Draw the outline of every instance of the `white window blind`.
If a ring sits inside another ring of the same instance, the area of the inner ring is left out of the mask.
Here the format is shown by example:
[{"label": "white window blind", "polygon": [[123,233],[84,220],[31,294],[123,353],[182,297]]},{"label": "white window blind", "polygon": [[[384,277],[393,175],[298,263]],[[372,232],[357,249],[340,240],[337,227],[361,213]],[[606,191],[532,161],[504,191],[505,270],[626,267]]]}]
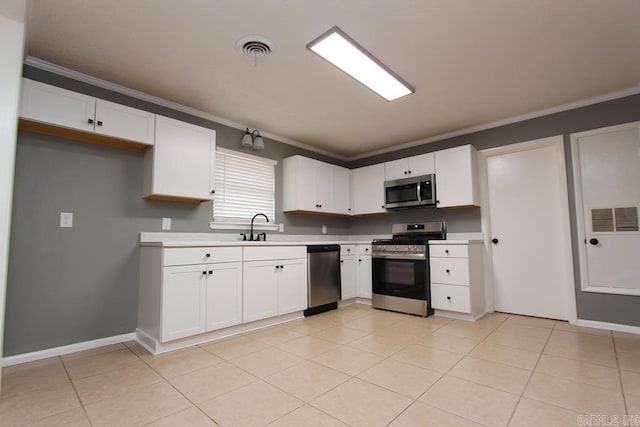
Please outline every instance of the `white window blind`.
[{"label": "white window blind", "polygon": [[215,178],[215,196],[213,206],[214,221],[225,221],[229,222],[236,221],[245,222],[258,213],[264,213],[273,223],[275,214],[275,165],[278,163],[272,160],[224,149],[218,148],[216,153]]}]

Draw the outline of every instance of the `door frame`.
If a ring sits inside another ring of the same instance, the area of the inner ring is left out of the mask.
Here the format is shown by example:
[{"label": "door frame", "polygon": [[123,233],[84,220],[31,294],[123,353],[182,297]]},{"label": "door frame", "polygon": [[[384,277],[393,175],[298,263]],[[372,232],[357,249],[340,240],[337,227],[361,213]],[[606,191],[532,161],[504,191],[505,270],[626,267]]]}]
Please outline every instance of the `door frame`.
[{"label": "door frame", "polygon": [[570,134],[572,162],[573,167],[574,197],[576,209],[576,218],[578,245],[578,254],[580,275],[578,280],[581,291],[585,292],[589,292],[624,295],[640,295],[640,290],[636,291],[626,288],[619,288],[595,286],[591,286],[587,283],[585,283],[584,278],[589,277],[588,268],[587,249],[585,244],[579,243],[585,241],[587,225],[584,218],[584,204],[582,188],[582,180],[580,159],[579,138],[610,132],[614,132],[620,130],[637,128],[640,132],[640,121],[632,122],[574,133]]},{"label": "door frame", "polygon": [[484,243],[484,266],[485,296],[487,313],[495,311],[494,298],[494,277],[492,269],[492,253],[489,198],[487,162],[490,157],[547,147],[555,147],[558,153],[558,168],[564,178],[560,184],[561,199],[566,201],[560,225],[562,231],[564,251],[563,263],[570,266],[568,280],[564,290],[567,304],[565,308],[569,323],[573,324],[577,323],[577,315],[575,281],[573,263],[568,187],[563,137],[561,134],[549,137],[518,143],[478,151],[478,165],[481,217],[481,227]]}]

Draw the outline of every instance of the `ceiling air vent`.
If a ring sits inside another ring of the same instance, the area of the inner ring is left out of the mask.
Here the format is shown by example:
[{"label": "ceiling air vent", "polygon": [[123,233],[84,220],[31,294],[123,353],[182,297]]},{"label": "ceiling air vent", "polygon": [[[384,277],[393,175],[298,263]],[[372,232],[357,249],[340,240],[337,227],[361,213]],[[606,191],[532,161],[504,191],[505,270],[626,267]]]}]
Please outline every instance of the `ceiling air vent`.
[{"label": "ceiling air vent", "polygon": [[258,57],[265,57],[270,55],[273,51],[273,45],[271,41],[264,37],[252,35],[241,38],[236,45],[237,50],[243,55],[257,62]]}]

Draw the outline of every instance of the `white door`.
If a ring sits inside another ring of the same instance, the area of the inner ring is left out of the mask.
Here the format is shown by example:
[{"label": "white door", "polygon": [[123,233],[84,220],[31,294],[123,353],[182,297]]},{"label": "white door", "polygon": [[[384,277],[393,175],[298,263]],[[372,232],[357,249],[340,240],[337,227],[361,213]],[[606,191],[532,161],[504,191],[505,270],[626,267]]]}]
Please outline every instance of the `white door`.
[{"label": "white door", "polygon": [[574,285],[571,253],[568,206],[562,137],[553,137],[485,152],[488,196],[489,233],[487,237],[491,242],[491,254],[495,311],[566,320],[573,318],[571,303],[575,306],[571,297]]},{"label": "white door", "polygon": [[164,342],[205,332],[205,303],[206,283],[208,275],[207,265],[174,266],[165,267],[163,271],[162,298],[162,318],[161,341]]},{"label": "white door", "polygon": [[435,157],[434,153],[426,153],[408,158],[408,171],[410,176],[417,176],[431,174],[435,173]]},{"label": "white door", "polygon": [[579,226],[580,239],[583,244],[580,250],[581,254],[582,290],[615,293],[640,294],[640,265],[638,258],[640,247],[639,217],[640,203],[640,123],[636,122],[580,133],[572,136],[573,143],[572,148],[574,160],[574,174],[576,185],[576,203],[578,214],[582,216]]},{"label": "white door", "polygon": [[293,312],[303,310],[307,308],[307,276],[306,259],[295,259],[279,261],[280,267],[278,273],[278,313],[279,315]]},{"label": "white door", "polygon": [[[316,161],[314,167],[314,179],[316,200],[319,206],[319,210],[323,212],[333,212],[333,165]],[[302,191],[309,191],[312,189],[306,189]]]},{"label": "white door", "polygon": [[366,166],[352,170],[352,188],[351,192],[352,198],[352,207],[354,215],[380,213],[387,212],[384,208],[384,183],[385,177],[384,164],[374,164],[376,165]]},{"label": "white door", "polygon": [[207,283],[207,289],[206,296],[207,300],[206,311],[206,319],[207,331],[218,329],[239,324],[242,322],[242,262],[234,262],[232,263],[222,263],[210,265],[209,268],[210,273]]}]

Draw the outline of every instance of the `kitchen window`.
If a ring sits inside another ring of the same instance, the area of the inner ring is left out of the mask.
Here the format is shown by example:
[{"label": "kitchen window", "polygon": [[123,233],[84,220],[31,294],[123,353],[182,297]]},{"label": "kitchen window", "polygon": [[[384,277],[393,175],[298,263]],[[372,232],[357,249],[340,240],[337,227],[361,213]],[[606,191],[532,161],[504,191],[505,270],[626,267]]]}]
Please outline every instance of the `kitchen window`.
[{"label": "kitchen window", "polygon": [[247,224],[256,213],[264,213],[272,224],[275,217],[275,171],[276,161],[240,152],[219,148],[216,152],[215,179],[215,195],[213,205],[213,215],[215,223],[228,223]]}]

